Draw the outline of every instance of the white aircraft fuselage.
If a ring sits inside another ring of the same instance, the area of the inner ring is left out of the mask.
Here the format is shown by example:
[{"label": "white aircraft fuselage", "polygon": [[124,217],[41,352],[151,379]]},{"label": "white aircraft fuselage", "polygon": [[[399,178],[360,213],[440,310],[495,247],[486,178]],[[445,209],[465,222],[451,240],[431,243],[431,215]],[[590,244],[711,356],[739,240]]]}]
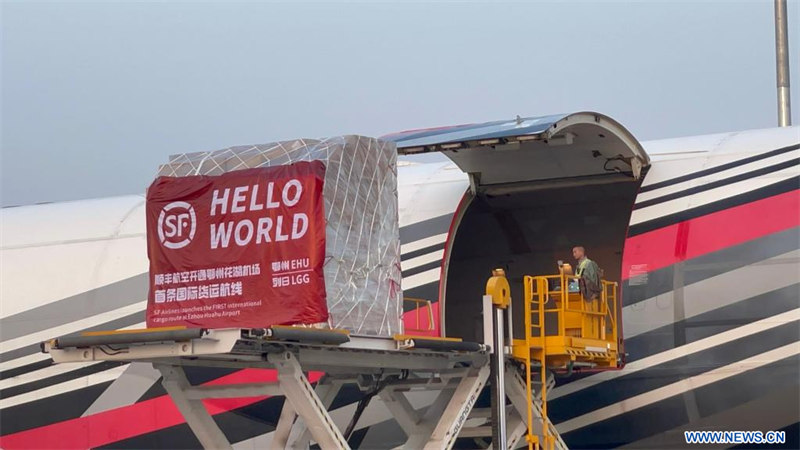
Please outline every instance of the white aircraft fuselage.
[{"label": "white aircraft fuselage", "polygon": [[[582,244],[605,271],[605,278],[620,281],[626,365],[619,371],[577,372],[561,380],[549,398],[550,415],[568,446],[578,448],[636,447],[671,448],[684,446],[684,430],[786,430],[788,441],[797,443],[800,390],[800,283],[800,127],[790,127],[628,144],[633,153],[617,160],[602,148],[598,173],[588,152],[579,163],[559,161],[544,169],[514,155],[528,143],[486,140],[481,146],[487,157],[462,145],[448,149],[429,145],[419,134],[390,135],[407,155],[398,165],[398,193],[404,294],[433,301],[437,333],[473,339],[480,320],[480,297],[491,267],[504,267],[513,285],[521,286],[521,276],[555,272],[557,260],[571,261],[571,247]],[[144,363],[93,362],[58,366],[39,350],[40,341],[73,332],[143,327],[148,287],[144,195],[129,196],[6,208],[2,210],[0,353],[0,448],[190,448],[199,445],[158,383],[158,373]],[[237,449],[263,446],[278,420],[282,398],[258,398],[207,401],[219,424]],[[364,448],[392,445],[392,434],[403,433],[378,412],[361,419],[358,445]],[[192,369],[192,382],[241,382],[262,376],[255,370]],[[443,152],[453,159],[423,164],[413,153]],[[359,399],[356,389],[336,401],[332,414]],[[554,136],[546,144],[559,151]]]}]

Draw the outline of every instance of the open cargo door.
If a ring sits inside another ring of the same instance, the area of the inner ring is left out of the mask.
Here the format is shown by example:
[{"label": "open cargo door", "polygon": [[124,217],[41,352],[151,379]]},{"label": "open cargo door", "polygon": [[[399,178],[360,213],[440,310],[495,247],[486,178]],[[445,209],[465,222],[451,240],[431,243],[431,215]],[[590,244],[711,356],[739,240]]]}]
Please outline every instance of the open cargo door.
[{"label": "open cargo door", "polygon": [[[572,247],[578,245],[586,247],[589,257],[599,263],[607,280],[620,281],[622,254],[631,212],[641,181],[650,163],[649,158],[633,135],[612,119],[596,112],[575,113],[406,132],[384,137],[397,143],[401,155],[442,152],[470,177],[470,188],[455,215],[446,246],[439,296],[442,326],[448,336],[479,339],[475,334],[480,328],[479,292],[483,292],[483,281],[494,267],[504,267],[512,284],[512,297],[521,299],[522,276],[556,273],[558,260],[572,261]],[[521,330],[521,301],[514,301],[515,331]]]},{"label": "open cargo door", "polygon": [[473,192],[499,193],[521,189],[525,190],[526,186],[547,185],[564,182],[594,184],[611,175],[621,175],[634,179],[640,179],[644,169],[649,165],[649,158],[637,140],[624,128],[614,120],[597,113],[583,112],[573,114],[511,120],[430,130],[401,133],[387,137],[397,143],[399,153],[405,155],[433,152],[442,152],[455,162],[470,178]]}]

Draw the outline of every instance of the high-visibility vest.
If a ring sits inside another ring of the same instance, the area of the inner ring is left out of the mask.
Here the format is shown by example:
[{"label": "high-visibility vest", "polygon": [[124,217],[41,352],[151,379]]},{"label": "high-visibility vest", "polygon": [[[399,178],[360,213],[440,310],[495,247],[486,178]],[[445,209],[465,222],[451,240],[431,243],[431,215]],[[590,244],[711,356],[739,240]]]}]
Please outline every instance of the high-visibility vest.
[{"label": "high-visibility vest", "polygon": [[577,276],[582,276],[583,272],[584,271],[586,266],[590,261],[588,258],[584,258],[579,264],[577,270]]}]

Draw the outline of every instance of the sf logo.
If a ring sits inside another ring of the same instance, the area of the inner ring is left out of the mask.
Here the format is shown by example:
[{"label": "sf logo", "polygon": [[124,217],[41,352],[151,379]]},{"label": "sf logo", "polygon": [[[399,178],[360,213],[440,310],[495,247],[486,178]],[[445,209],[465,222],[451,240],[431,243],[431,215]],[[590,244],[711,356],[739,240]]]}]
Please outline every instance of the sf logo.
[{"label": "sf logo", "polygon": [[175,249],[182,248],[189,244],[194,237],[196,229],[196,217],[194,209],[189,203],[181,201],[177,201],[168,204],[163,208],[159,216],[158,223],[158,233],[161,244],[166,248]]}]

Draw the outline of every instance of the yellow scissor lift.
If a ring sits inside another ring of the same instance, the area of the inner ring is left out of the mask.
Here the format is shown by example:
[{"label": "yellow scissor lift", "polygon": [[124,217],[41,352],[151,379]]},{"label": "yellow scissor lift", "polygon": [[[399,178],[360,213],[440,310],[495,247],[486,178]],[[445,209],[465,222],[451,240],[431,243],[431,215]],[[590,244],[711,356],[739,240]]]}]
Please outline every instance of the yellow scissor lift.
[{"label": "yellow scissor lift", "polygon": [[[554,384],[552,378],[548,379],[547,371],[571,370],[574,365],[599,369],[612,369],[618,366],[618,327],[619,319],[617,299],[618,283],[602,280],[602,293],[596,300],[586,301],[577,288],[579,278],[568,274],[563,269],[555,276],[524,276],[524,339],[512,339],[511,356],[525,367],[524,383],[527,409],[527,429],[526,438],[529,448],[542,448],[547,449],[566,448],[556,430],[547,417],[547,389]],[[490,287],[499,282],[507,284],[503,270],[496,270],[487,287],[487,295],[491,291]],[[533,428],[536,423],[542,423],[540,431]],[[539,374],[533,373],[538,368]]]}]

